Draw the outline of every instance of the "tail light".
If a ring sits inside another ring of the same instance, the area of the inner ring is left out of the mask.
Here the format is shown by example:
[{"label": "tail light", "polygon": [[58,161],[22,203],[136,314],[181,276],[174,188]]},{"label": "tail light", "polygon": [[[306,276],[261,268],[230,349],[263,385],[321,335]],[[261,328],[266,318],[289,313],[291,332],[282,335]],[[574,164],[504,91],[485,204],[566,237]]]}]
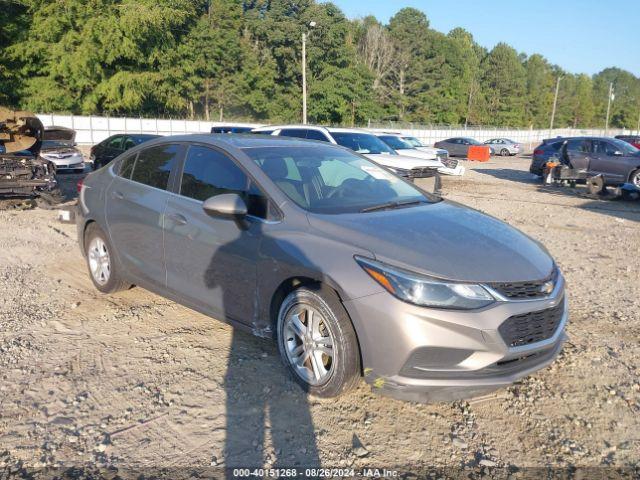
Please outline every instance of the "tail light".
[{"label": "tail light", "polygon": [[78,194],[80,194],[83,186],[83,183],[84,179],[82,178],[78,180],[77,185],[76,184]]},{"label": "tail light", "polygon": [[544,154],[544,150],[542,149],[538,149],[534,150],[533,154],[536,155],[542,155]]}]

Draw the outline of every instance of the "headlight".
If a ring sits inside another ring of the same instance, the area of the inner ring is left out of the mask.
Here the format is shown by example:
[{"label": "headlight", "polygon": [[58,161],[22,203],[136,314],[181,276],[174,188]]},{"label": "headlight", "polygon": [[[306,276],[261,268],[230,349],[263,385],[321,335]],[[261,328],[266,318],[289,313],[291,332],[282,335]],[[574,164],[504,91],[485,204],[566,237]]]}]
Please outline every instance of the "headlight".
[{"label": "headlight", "polygon": [[422,275],[394,267],[366,258],[356,256],[355,259],[362,268],[378,283],[390,293],[399,299],[406,302],[421,306],[440,308],[470,310],[484,307],[494,302],[494,297],[484,288],[480,285],[476,284],[452,282]]}]

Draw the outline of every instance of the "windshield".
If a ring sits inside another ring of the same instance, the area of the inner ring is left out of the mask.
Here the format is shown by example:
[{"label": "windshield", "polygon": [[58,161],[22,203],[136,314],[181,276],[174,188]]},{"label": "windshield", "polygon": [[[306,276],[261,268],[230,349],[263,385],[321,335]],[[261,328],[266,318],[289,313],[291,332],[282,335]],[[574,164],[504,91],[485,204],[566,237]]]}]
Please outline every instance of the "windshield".
[{"label": "windshield", "polygon": [[427,145],[422,144],[422,142],[418,139],[415,137],[402,137],[404,141],[405,141],[410,144],[414,147],[423,147]]},{"label": "windshield", "polygon": [[371,134],[363,133],[330,132],[337,144],[355,151],[362,154],[391,154],[395,156],[396,152],[376,136]]},{"label": "windshield", "polygon": [[418,204],[436,202],[437,198],[424,193],[372,162],[344,150],[329,146],[314,145],[312,146],[296,146],[244,148],[244,153],[255,161],[284,194],[299,206],[311,212],[330,214],[359,212],[386,204],[391,208],[398,207],[407,202]]},{"label": "windshield", "polygon": [[382,141],[392,148],[396,150],[409,149],[414,149],[415,147],[409,143],[402,139],[398,137],[389,135],[391,136],[378,136]]},{"label": "windshield", "polygon": [[640,152],[640,150],[634,146],[622,140],[616,139],[610,139],[609,141],[619,150],[624,154],[636,154]]}]

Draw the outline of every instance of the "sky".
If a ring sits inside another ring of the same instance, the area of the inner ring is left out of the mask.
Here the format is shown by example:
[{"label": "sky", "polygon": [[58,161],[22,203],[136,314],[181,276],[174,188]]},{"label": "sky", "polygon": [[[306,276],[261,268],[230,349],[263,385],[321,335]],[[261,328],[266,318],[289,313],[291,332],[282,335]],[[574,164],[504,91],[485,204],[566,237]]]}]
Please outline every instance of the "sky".
[{"label": "sky", "polygon": [[427,14],[431,28],[446,33],[456,27],[462,27],[471,33],[479,44],[490,49],[499,42],[506,42],[519,51],[527,54],[540,53],[551,62],[572,73],[594,74],[605,68],[614,66],[627,70],[640,78],[640,1],[636,0],[525,0],[332,0],[350,18],[357,18],[372,14],[385,24],[402,7],[413,7]]}]

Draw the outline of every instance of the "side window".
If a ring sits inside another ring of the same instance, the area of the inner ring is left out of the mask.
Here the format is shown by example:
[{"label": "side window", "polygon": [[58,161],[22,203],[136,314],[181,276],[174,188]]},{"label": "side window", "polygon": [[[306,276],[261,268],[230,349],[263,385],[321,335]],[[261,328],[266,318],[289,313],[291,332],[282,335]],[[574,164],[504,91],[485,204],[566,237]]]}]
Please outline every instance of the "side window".
[{"label": "side window", "polygon": [[279,134],[279,136],[291,137],[300,138],[304,139],[307,138],[307,130],[305,129],[282,129]]},{"label": "side window", "polygon": [[118,150],[122,149],[122,143],[123,137],[121,136],[117,136],[109,140],[107,144],[107,148],[118,149]]},{"label": "side window", "polygon": [[322,141],[327,142],[329,141],[327,137],[321,132],[317,130],[308,129],[310,130],[307,130],[307,139]]},{"label": "side window", "polygon": [[582,140],[580,139],[575,139],[573,140],[569,140],[566,147],[567,151],[571,153],[577,153],[582,152]]},{"label": "side window", "polygon": [[118,169],[118,175],[124,178],[130,179],[131,175],[137,155],[135,154],[131,154],[120,161]]},{"label": "side window", "polygon": [[589,153],[593,150],[592,149],[591,141],[587,140],[583,140],[580,146],[580,151],[583,153]]},{"label": "side window", "polygon": [[126,137],[123,144],[123,150],[125,150],[125,151],[135,146],[136,144],[134,140],[130,137]]},{"label": "side window", "polygon": [[204,146],[194,145],[189,148],[185,162],[181,183],[180,194],[196,200],[203,201],[213,196],[228,193],[235,193],[242,196],[247,205],[249,215],[267,219],[269,203],[265,195],[233,160],[221,152]]},{"label": "side window", "polygon": [[148,148],[139,152],[131,178],[134,181],[160,189],[166,189],[171,171],[175,164],[181,149],[180,145],[171,144],[166,145],[160,145]]},{"label": "side window", "polygon": [[609,156],[613,156],[618,149],[615,145],[605,141],[593,141],[594,154],[595,153],[601,154]]}]

